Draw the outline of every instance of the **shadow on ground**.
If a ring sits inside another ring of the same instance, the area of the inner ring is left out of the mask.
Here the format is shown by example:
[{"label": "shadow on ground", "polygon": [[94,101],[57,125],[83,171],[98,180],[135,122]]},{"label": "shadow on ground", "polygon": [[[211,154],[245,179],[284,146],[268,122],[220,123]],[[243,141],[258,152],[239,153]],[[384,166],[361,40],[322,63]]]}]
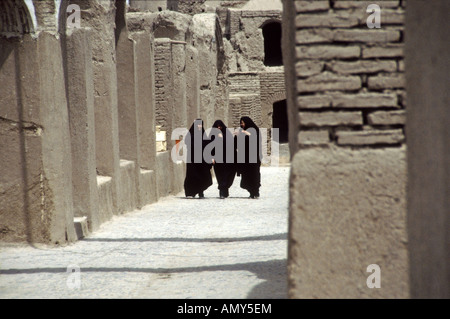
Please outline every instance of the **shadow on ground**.
[{"label": "shadow on ground", "polygon": [[248,299],[287,299],[287,260],[286,259],[282,260],[271,260],[263,263],[259,263],[255,265],[254,269],[247,269],[256,274],[260,279],[264,279],[265,281],[253,288],[247,296]]},{"label": "shadow on ground", "polygon": [[198,238],[166,237],[144,238],[136,237],[138,238],[84,238],[83,241],[92,242],[188,242],[231,242],[254,241],[264,241],[281,240],[285,240],[287,236],[287,233],[280,233],[278,234],[267,235],[259,236],[237,237],[208,238]]},{"label": "shadow on ground", "polygon": [[[242,263],[234,264],[197,267],[163,268],[145,268],[123,267],[83,267],[82,272],[136,272],[162,274],[185,273],[208,271],[245,271],[252,272],[265,281],[252,289],[246,298],[253,299],[280,299],[287,298],[287,282],[286,259],[281,260],[272,260],[261,262]],[[0,275],[32,274],[43,273],[66,273],[68,269],[60,267],[45,267],[43,268],[5,269],[0,270]]]}]

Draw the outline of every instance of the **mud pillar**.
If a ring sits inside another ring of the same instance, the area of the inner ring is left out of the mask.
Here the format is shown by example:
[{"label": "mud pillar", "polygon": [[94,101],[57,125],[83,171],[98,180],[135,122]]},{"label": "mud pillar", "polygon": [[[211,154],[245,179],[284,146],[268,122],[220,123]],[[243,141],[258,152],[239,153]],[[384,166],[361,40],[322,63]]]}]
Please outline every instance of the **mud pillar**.
[{"label": "mud pillar", "polygon": [[1,39],[0,99],[1,106],[0,121],[0,159],[2,164],[0,168],[1,202],[0,224],[2,240],[15,241],[27,241],[33,243],[61,243],[76,240],[72,199],[72,179],[71,151],[68,112],[64,83],[63,65],[60,42],[53,34],[41,32],[36,40],[27,35],[19,40]]},{"label": "mud pillar", "polygon": [[139,120],[140,115],[136,97],[137,78],[136,77],[137,68],[135,52],[135,42],[127,37],[126,33],[122,33],[117,44],[117,81],[119,89],[118,92],[118,111],[120,155],[121,161],[121,181],[122,211],[130,211],[138,207],[139,200],[139,174],[140,170],[139,133]]},{"label": "mud pillar", "polygon": [[[168,38],[159,38],[155,40],[155,85],[155,99],[156,97],[155,112],[156,117],[155,119],[156,125],[161,126],[161,130],[168,132],[171,132],[173,128],[173,97],[172,95],[174,88],[172,84],[172,69],[171,62],[172,64],[171,40]],[[166,140],[170,140],[170,134],[166,132]]]},{"label": "mud pillar", "polygon": [[139,116],[138,119],[139,133],[139,151],[140,157],[139,170],[140,186],[139,190],[140,194],[140,205],[142,206],[156,201],[156,183],[155,179],[156,157],[155,109],[155,96],[154,92],[155,88],[154,47],[148,32],[135,32],[130,34],[135,43],[135,59],[137,67],[136,72],[137,83],[136,90],[136,97]]},{"label": "mud pillar", "polygon": [[187,119],[186,125],[188,129],[193,122],[193,121],[199,117],[200,92],[199,89],[199,73],[198,50],[191,46],[187,46],[186,51],[186,72],[187,76],[186,85]]},{"label": "mud pillar", "polygon": [[[168,133],[168,138],[167,142],[169,155],[173,147],[176,147],[176,141],[171,139],[172,130],[179,128],[187,127],[187,110],[186,103],[187,99],[186,92],[186,42],[182,41],[172,41],[171,43],[172,51],[172,72],[173,86],[175,89],[173,92],[173,129]],[[170,161],[173,168],[171,173],[172,182],[171,193],[175,194],[182,190],[185,176],[184,169],[184,164],[180,162],[173,162],[170,156]]]},{"label": "mud pillar", "polygon": [[[94,95],[95,123],[95,137],[97,174],[104,177],[98,177],[99,185],[99,191],[107,191],[101,198],[108,198],[107,202],[103,201],[100,202],[103,217],[109,219],[112,215],[121,213],[120,200],[120,168],[119,145],[118,113],[116,65],[111,56],[115,55],[114,47],[110,47],[110,43],[105,43],[104,40],[97,39],[92,42],[93,46]],[[100,181],[106,181],[105,176],[110,177],[109,182],[104,185]]]},{"label": "mud pillar", "polygon": [[161,130],[166,132],[167,150],[163,151],[157,153],[157,161],[156,178],[158,189],[156,197],[167,196],[172,188],[173,164],[170,158],[170,152],[171,146],[170,141],[174,121],[173,92],[175,89],[173,85],[171,40],[168,38],[157,38],[155,41],[155,97],[156,101],[155,108],[155,124],[161,126]]},{"label": "mud pillar", "polygon": [[75,217],[87,217],[89,230],[94,231],[99,228],[100,222],[98,212],[98,195],[96,173],[95,131],[94,98],[92,89],[93,85],[92,60],[92,49],[89,40],[92,31],[88,29],[75,28],[68,30],[66,37],[67,64],[68,98],[71,137],[72,155],[72,169],[74,212]]},{"label": "mud pillar", "polygon": [[155,122],[154,108],[155,110],[155,96],[154,92],[155,88],[154,51],[154,48],[148,33],[142,32],[137,33],[133,33],[129,36],[135,41],[135,57],[137,68],[137,91],[136,96],[138,103],[140,117],[138,118],[139,124],[139,147],[141,155],[141,160],[140,164],[142,168],[153,170],[156,164],[155,161],[156,156],[155,151],[156,147]]},{"label": "mud pillar", "polygon": [[[174,128],[183,127],[187,126],[186,111],[186,43],[182,41],[171,41],[172,53],[172,59],[173,87],[176,88],[173,92],[173,103],[174,117],[173,122]],[[170,141],[170,137],[169,135],[168,145],[172,146],[175,145],[175,141]]]}]

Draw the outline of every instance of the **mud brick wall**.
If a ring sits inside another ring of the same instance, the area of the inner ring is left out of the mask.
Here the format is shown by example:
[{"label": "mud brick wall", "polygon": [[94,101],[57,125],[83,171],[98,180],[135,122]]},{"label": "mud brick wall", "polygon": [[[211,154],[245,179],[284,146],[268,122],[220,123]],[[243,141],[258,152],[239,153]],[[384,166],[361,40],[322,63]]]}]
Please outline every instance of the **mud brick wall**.
[{"label": "mud brick wall", "polygon": [[229,10],[228,19],[228,30],[224,33],[230,37],[234,36],[240,29],[240,19],[241,11],[235,10]]},{"label": "mud brick wall", "polygon": [[237,128],[240,126],[240,118],[243,116],[248,116],[254,120],[257,125],[262,127],[262,117],[260,105],[260,96],[257,94],[244,94],[240,95],[235,95],[230,97],[229,101],[230,109],[228,118],[229,120],[228,127]]},{"label": "mud brick wall", "polygon": [[263,127],[270,128],[273,126],[272,123],[273,103],[286,99],[285,87],[285,83],[284,72],[262,72],[259,74],[260,78],[261,104],[262,121]]},{"label": "mud brick wall", "polygon": [[161,130],[167,131],[171,125],[167,121],[171,118],[169,113],[171,108],[168,97],[171,93],[171,82],[170,78],[171,70],[171,45],[169,39],[157,39],[155,42],[155,110],[155,117],[156,125],[161,126]]},{"label": "mud brick wall", "polygon": [[259,72],[239,72],[237,73],[231,73],[228,78],[230,99],[230,110],[232,121],[229,125],[235,127],[239,127],[239,120],[241,116],[248,116],[252,118],[257,125],[262,125],[261,105],[260,82]]},{"label": "mud brick wall", "polygon": [[261,100],[265,103],[271,104],[275,102],[280,100],[285,99],[285,85],[284,72],[259,72],[260,82]]},{"label": "mud brick wall", "polygon": [[230,104],[231,120],[232,125],[239,126],[239,118],[242,116],[250,116],[259,127],[272,128],[272,120],[271,115],[273,111],[273,103],[282,100],[286,98],[284,76],[284,72],[238,72],[236,73],[230,73],[228,78],[230,99],[234,101]]},{"label": "mud brick wall", "polygon": [[[404,131],[406,99],[404,77],[403,42],[405,1],[337,1],[296,1],[295,6],[297,13],[295,20],[296,32],[296,70],[300,129],[298,140],[300,146],[327,144],[331,143],[340,146],[363,147],[388,146],[399,146],[405,143]],[[381,28],[370,29],[367,25],[367,18],[372,14],[365,11],[370,3],[377,3],[381,9]]]},{"label": "mud brick wall", "polygon": [[229,91],[230,95],[243,94],[260,94],[260,87],[259,83],[260,81],[258,72],[239,72],[237,73],[230,73],[228,78],[229,84]]},{"label": "mud brick wall", "polygon": [[228,127],[233,128],[238,127],[241,112],[240,114],[241,99],[239,96],[229,97],[229,106],[230,108],[228,120]]},{"label": "mud brick wall", "polygon": [[285,85],[284,72],[261,72],[259,73],[261,84],[261,95],[262,99],[268,99],[268,96],[275,94],[279,92],[285,92]]}]

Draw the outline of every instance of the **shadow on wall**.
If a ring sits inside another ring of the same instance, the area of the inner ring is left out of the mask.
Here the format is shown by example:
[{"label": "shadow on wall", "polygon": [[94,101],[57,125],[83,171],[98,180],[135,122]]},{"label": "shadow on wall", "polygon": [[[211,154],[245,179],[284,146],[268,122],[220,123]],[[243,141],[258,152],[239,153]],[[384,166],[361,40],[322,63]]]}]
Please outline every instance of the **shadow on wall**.
[{"label": "shadow on wall", "polygon": [[28,189],[29,189],[27,164],[25,142],[25,132],[23,126],[23,105],[21,87],[22,89],[21,77],[21,73],[18,50],[17,46],[14,50],[15,67],[16,75],[15,79],[17,96],[17,105],[19,117],[18,125],[19,133],[20,160],[22,172],[22,179],[23,207],[23,213],[27,242],[31,244],[33,240],[31,232],[31,223],[29,213],[30,212],[29,205],[29,196]]},{"label": "shadow on wall", "polygon": [[[35,124],[30,122],[24,122],[24,104],[22,98],[22,74],[18,41],[2,39],[0,54],[0,71],[6,65],[9,71],[5,71],[5,73],[10,72],[14,78],[9,87],[16,92],[11,94],[11,100],[15,98],[14,105],[9,106],[4,104],[5,109],[2,110],[1,117],[0,136],[2,140],[14,141],[11,143],[2,143],[1,152],[1,161],[2,165],[0,183],[2,186],[10,184],[13,180],[15,185],[8,190],[6,190],[2,199],[2,209],[0,231],[2,236],[24,237],[29,244],[33,240],[32,236],[30,214],[30,195],[35,189],[35,185],[29,174],[28,164],[31,156],[30,151],[27,158],[26,139],[28,133],[32,133],[36,128]],[[21,234],[17,234],[15,228],[15,224],[10,222],[14,219],[16,220],[18,225],[23,225],[23,230]],[[7,146],[11,146],[12,143],[18,143],[7,151]]]}]

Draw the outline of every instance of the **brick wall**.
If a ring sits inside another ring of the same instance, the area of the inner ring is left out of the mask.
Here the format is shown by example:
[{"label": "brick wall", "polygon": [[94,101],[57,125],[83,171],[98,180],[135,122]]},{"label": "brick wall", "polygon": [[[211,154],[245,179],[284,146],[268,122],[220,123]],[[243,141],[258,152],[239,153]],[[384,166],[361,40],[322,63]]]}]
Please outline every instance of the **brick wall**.
[{"label": "brick wall", "polygon": [[270,128],[272,127],[272,123],[273,103],[286,99],[285,84],[285,79],[284,72],[262,72],[259,74],[260,78],[261,104],[262,122],[263,127]]},{"label": "brick wall", "polygon": [[[403,41],[405,1],[337,1],[296,1],[295,5],[297,13],[295,21],[296,29],[296,70],[300,129],[297,142],[302,146],[334,143],[340,146],[365,147],[386,146],[398,146],[405,143],[404,133],[406,97],[404,79]],[[367,6],[372,3],[378,3],[381,9],[381,29],[370,29],[366,22],[371,13],[366,12]]]},{"label": "brick wall", "polygon": [[229,113],[229,119],[230,121],[228,125],[230,127],[239,127],[240,123],[240,118],[243,116],[249,116],[258,126],[262,127],[262,117],[260,105],[261,103],[259,94],[243,94],[241,95],[236,95],[230,96],[229,101],[230,108]]},{"label": "brick wall", "polygon": [[272,125],[271,115],[273,111],[273,103],[286,98],[284,76],[284,72],[240,72],[236,73],[230,73],[228,78],[230,99],[234,99],[230,106],[230,112],[231,122],[233,126],[238,126],[240,116],[249,116],[261,127],[270,128]]},{"label": "brick wall", "polygon": [[155,42],[155,103],[156,101],[155,110],[155,119],[156,125],[160,125],[162,130],[167,131],[171,126],[167,119],[171,118],[169,112],[172,112],[169,109],[169,98],[171,90],[170,80],[171,68],[171,47],[170,40],[166,39],[157,39]]},{"label": "brick wall", "polygon": [[259,72],[239,72],[237,73],[230,73],[228,77],[229,88],[230,106],[231,120],[233,121],[230,123],[234,127],[239,127],[239,120],[241,116],[248,116],[252,118],[258,126],[262,124],[261,105],[260,82]]},{"label": "brick wall", "polygon": [[238,127],[240,116],[240,111],[241,99],[239,96],[229,97],[229,118],[228,127]]},{"label": "brick wall", "polygon": [[271,104],[277,101],[285,98],[285,83],[284,72],[260,72],[259,75],[260,79],[260,83],[261,99],[263,104],[267,103]]},{"label": "brick wall", "polygon": [[230,73],[228,77],[229,85],[229,91],[230,95],[243,94],[251,94],[260,92],[259,78],[259,74],[256,72],[239,72],[235,73]]}]

